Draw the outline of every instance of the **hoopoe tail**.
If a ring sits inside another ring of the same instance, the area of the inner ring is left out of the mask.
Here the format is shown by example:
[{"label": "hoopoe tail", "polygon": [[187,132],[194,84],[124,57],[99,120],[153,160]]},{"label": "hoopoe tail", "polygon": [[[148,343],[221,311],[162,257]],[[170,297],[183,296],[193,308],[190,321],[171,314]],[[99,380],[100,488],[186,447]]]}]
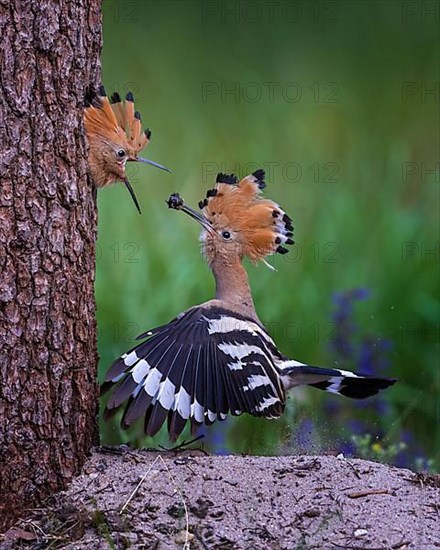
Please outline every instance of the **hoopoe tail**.
[{"label": "hoopoe tail", "polygon": [[280,369],[280,374],[284,387],[286,390],[299,385],[307,385],[332,393],[355,399],[363,399],[375,395],[395,383],[396,379],[371,376],[344,370],[332,368],[324,368],[305,365],[293,360],[287,360],[277,365]]}]

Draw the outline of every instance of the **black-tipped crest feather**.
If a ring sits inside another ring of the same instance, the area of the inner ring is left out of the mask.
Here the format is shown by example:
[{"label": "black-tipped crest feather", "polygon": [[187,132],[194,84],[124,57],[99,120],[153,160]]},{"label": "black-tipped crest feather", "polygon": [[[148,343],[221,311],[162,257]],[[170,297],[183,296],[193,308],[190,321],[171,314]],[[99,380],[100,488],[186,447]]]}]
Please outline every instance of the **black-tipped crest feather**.
[{"label": "black-tipped crest feather", "polygon": [[234,185],[238,183],[238,178],[234,174],[230,174],[218,173],[216,180],[216,183],[222,183]]}]

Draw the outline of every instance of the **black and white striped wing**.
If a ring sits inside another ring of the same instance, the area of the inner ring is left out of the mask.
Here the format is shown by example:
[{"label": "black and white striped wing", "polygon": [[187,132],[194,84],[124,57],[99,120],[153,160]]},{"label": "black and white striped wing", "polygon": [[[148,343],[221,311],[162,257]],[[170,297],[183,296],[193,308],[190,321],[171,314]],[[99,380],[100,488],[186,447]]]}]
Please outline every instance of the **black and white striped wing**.
[{"label": "black and white striped wing", "polygon": [[224,420],[228,414],[237,415],[246,412],[255,416],[278,417],[283,413],[285,397],[278,371],[274,364],[273,355],[279,354],[273,342],[261,326],[253,321],[221,308],[200,306],[189,310],[168,324],[147,332],[139,337],[147,339],[114,362],[110,368],[103,386],[104,392],[113,386],[113,391],[107,403],[106,416],[110,416],[121,407],[125,406],[122,423],[125,428],[141,417],[145,417],[145,433],[151,436],[156,434],[166,419],[171,439],[177,439],[189,419],[193,428],[203,423],[210,424],[217,420]]}]

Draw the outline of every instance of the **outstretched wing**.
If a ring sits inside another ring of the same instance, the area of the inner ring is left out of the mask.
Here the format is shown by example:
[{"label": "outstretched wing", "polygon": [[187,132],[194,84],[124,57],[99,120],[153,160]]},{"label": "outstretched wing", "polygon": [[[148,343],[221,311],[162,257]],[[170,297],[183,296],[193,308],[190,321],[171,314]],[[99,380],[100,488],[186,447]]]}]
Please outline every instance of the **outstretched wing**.
[{"label": "outstretched wing", "polygon": [[147,332],[139,337],[147,339],[114,362],[106,376],[103,391],[114,388],[106,406],[106,417],[112,416],[119,408],[124,407],[122,423],[125,428],[141,417],[145,417],[145,434],[154,436],[167,418],[170,438],[174,440],[179,436],[189,419],[193,428],[203,423],[210,424],[217,420],[224,420],[228,413],[239,415],[245,412],[258,416],[272,418],[280,416],[284,410],[285,393],[272,357],[279,354],[272,340],[262,327],[254,321],[218,307],[196,307],[186,312],[169,323]]}]

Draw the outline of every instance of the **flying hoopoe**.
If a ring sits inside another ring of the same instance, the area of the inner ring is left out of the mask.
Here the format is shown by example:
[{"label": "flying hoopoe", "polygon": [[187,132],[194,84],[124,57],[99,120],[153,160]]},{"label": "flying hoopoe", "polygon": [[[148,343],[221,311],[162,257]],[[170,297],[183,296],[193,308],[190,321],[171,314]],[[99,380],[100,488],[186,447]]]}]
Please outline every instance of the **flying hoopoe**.
[{"label": "flying hoopoe", "polygon": [[298,385],[309,385],[325,391],[359,399],[374,395],[394,383],[394,379],[372,377],[333,368],[314,367],[286,357],[280,352],[260,321],[255,310],[247,275],[241,261],[245,256],[255,263],[276,252],[284,255],[288,250],[285,246],[293,244],[292,221],[277,203],[258,196],[265,186],[263,170],[259,170],[239,181],[234,175],[218,174],[215,188],[208,191],[204,200],[199,203],[200,213],[187,206],[177,193],[168,199],[168,207],[183,211],[201,224],[203,252],[216,280],[215,298],[182,313],[169,323],[150,330],[137,337],[144,341],[116,360],[109,369],[102,390],[114,389],[106,405],[105,417],[110,418],[119,408],[124,407],[122,426],[127,427],[143,416],[145,433],[153,437],[167,418],[170,438],[175,441],[189,419],[193,434],[199,425],[225,419],[228,413],[239,415],[245,412],[268,418],[278,418],[284,411],[287,390]]},{"label": "flying hoopoe", "polygon": [[84,120],[89,144],[89,166],[95,185],[101,187],[120,181],[124,182],[135,204],[137,210],[141,213],[137,198],[125,173],[126,161],[133,161],[142,162],[170,172],[168,168],[151,160],[139,157],[138,153],[146,147],[151,139],[151,129],[142,130],[140,113],[134,109],[134,100],[132,92],[127,93],[124,103],[117,92],[112,93],[111,103],[106,95],[105,89],[101,85],[98,96],[94,93],[88,93],[85,100]]}]

